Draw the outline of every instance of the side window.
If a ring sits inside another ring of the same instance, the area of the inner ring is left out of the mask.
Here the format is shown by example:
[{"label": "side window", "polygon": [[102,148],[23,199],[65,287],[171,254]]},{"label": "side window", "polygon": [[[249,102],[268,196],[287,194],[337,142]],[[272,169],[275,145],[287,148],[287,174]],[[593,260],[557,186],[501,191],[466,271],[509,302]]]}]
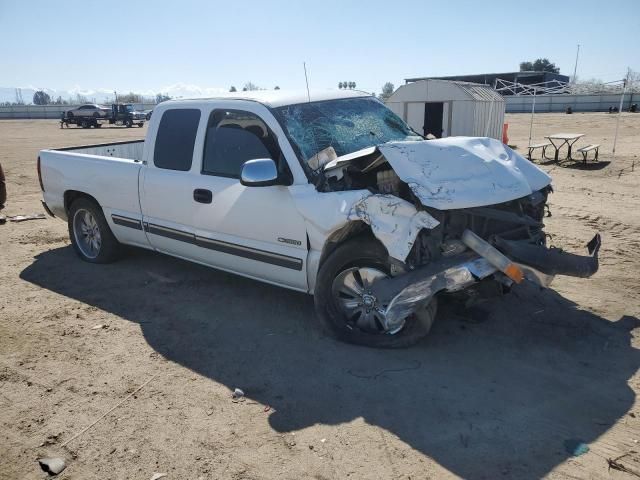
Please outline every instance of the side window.
[{"label": "side window", "polygon": [[155,143],[154,156],[154,165],[159,168],[183,171],[187,171],[191,168],[193,153],[197,130],[200,118],[200,109],[172,109],[164,112],[159,125]]},{"label": "side window", "polygon": [[211,113],[208,121],[203,158],[202,173],[219,176],[239,178],[242,166],[246,161],[254,159],[271,158],[278,163],[280,157],[280,153],[276,138],[263,121],[256,115],[252,113],[234,110],[216,110]]}]

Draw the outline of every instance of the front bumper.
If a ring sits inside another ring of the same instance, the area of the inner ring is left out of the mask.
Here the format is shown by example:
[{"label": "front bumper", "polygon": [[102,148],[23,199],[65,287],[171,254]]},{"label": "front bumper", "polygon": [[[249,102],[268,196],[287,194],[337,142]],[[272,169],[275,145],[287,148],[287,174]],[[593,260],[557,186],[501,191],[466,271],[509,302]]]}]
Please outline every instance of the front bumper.
[{"label": "front bumper", "polygon": [[564,252],[559,249],[533,245],[519,241],[509,241],[498,238],[494,242],[498,249],[468,230],[463,233],[462,241],[475,253],[469,252],[442,260],[396,277],[383,279],[375,283],[371,289],[382,305],[387,305],[385,316],[389,324],[400,322],[422,305],[427,304],[436,293],[443,291],[453,292],[462,290],[492,275],[501,276],[502,281],[507,283],[529,281],[541,287],[549,286],[556,274],[586,278],[594,274],[599,267],[598,254],[601,244],[600,234],[596,234],[587,245],[589,256],[582,256]]}]

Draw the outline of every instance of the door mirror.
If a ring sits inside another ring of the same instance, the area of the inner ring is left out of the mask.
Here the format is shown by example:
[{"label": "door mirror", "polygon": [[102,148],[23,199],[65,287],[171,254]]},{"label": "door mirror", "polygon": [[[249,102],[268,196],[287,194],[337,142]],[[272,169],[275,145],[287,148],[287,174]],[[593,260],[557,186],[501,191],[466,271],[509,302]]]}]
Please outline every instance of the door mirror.
[{"label": "door mirror", "polygon": [[278,172],[275,162],[271,159],[265,158],[267,159],[258,159],[246,161],[243,165],[241,171],[241,176],[240,181],[242,185],[249,186],[267,186],[279,184]]}]

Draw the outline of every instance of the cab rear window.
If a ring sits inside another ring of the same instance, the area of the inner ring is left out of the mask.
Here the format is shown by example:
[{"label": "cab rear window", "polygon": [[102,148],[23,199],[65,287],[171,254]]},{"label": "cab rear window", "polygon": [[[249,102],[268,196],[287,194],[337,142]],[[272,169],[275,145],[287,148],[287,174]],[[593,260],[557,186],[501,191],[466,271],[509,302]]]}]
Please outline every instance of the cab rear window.
[{"label": "cab rear window", "polygon": [[183,171],[187,171],[191,169],[195,141],[201,113],[199,109],[172,109],[164,112],[160,122],[154,148],[154,165],[159,168]]}]

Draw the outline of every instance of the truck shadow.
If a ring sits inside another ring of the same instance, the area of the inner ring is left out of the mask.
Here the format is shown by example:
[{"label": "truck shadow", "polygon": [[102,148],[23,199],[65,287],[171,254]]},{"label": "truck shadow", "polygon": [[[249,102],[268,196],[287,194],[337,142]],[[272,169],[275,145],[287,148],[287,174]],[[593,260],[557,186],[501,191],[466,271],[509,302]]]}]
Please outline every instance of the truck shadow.
[{"label": "truck shadow", "polygon": [[312,297],[141,250],[113,265],[97,266],[79,261],[69,246],[41,253],[19,276],[26,281],[140,324],[147,342],[163,356],[230,388],[241,386],[250,398],[275,408],[268,421],[276,432],[291,432],[317,424],[336,425],[362,417],[366,423],[383,428],[455,474],[465,478],[541,478],[570,455],[564,448],[567,441],[593,442],[615,424],[634,405],[635,395],[627,383],[639,367],[640,353],[631,346],[631,330],[640,324],[638,318],[627,316],[614,323],[582,310],[552,290],[540,291],[527,287],[487,305],[491,315],[480,324],[465,322],[445,310],[440,316],[429,339],[414,348],[397,351],[365,349],[342,344],[325,337],[315,329]]}]

